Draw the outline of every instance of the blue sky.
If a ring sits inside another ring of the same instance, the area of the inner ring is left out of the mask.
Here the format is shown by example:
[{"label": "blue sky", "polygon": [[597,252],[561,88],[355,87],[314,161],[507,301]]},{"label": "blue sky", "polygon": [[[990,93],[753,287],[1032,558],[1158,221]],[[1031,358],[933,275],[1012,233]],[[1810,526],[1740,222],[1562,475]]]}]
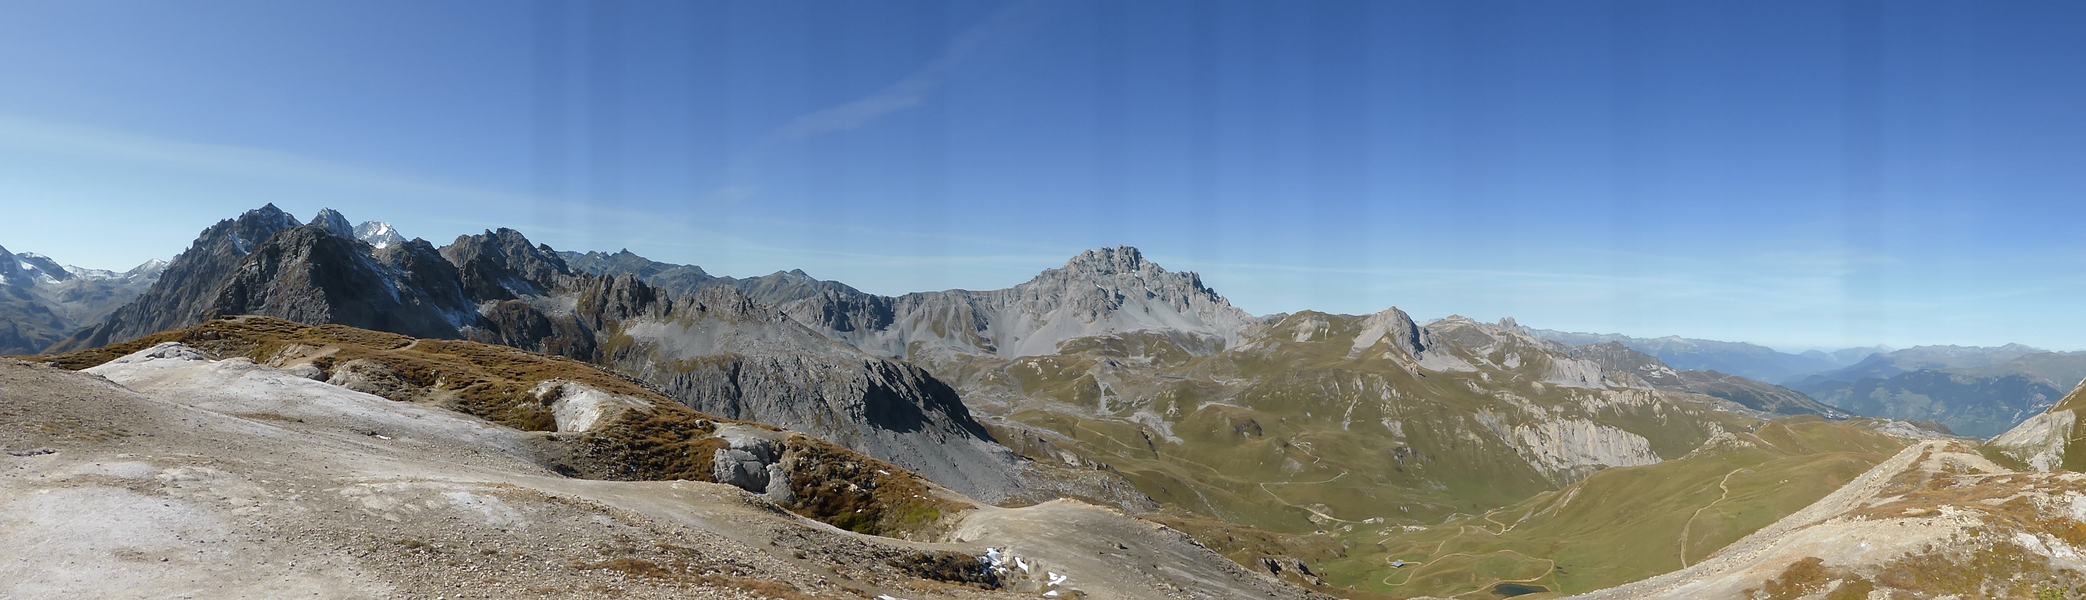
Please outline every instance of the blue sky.
[{"label": "blue sky", "polygon": [[122,267],[180,251],[208,223],[269,201],[306,217],[324,205],[442,243],[460,233],[508,225],[561,249],[620,249],[739,276],[796,268],[876,292],[1011,286],[1087,247],[1130,243],[1173,270],[1194,270],[1247,311],[1371,312],[1394,304],[1423,317],[1456,313],[1554,328],[1747,340],[1783,347],[2021,342],[2056,348],[2086,348],[2086,320],[2078,317],[2086,239],[2075,232],[2086,190],[2086,5],[2074,3],[1588,2],[733,2],[14,2],[0,26],[0,245],[87,266]]}]

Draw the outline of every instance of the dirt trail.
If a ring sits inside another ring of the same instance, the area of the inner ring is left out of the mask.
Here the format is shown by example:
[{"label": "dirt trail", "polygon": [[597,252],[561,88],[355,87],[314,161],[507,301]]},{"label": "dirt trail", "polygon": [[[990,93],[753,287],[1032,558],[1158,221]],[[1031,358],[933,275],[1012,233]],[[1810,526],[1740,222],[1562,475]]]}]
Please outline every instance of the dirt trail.
[{"label": "dirt trail", "polygon": [[1728,485],[1729,479],[1739,473],[1748,470],[1753,467],[1744,467],[1734,470],[1724,476],[1718,484],[1720,495],[1717,499],[1693,511],[1681,530],[1678,542],[1680,563],[1683,569],[1689,566],[1687,555],[1692,526],[1703,511],[1715,506],[1729,498],[1730,492]]},{"label": "dirt trail", "polygon": [[1363,524],[1363,522],[1344,519],[1332,516],[1308,506],[1299,505],[1282,498],[1266,486],[1273,485],[1313,485],[1330,483],[1338,480],[1349,474],[1346,470],[1333,477],[1322,481],[1310,482],[1298,482],[1294,481],[1282,482],[1258,482],[1258,487],[1266,494],[1285,506],[1306,511],[1324,520],[1352,524]]},{"label": "dirt trail", "polygon": [[1591,592],[1573,597],[1587,600],[1720,597],[1717,593],[1704,588],[1730,584],[1746,572],[1775,566],[1764,564],[1771,554],[1789,539],[1791,533],[1813,526],[1857,509],[1866,501],[1876,497],[1899,474],[1915,466],[1924,454],[1946,447],[1947,442],[1931,440],[1912,445],[1867,471],[1846,485],[1809,506],[1731,544],[1704,560],[1685,569],[1612,588]]}]

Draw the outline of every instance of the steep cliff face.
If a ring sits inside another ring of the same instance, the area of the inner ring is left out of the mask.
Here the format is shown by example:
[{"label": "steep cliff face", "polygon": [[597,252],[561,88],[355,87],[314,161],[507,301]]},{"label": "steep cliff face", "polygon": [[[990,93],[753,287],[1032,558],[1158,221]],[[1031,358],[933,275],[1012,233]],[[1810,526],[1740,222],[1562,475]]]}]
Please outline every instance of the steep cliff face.
[{"label": "steep cliff face", "polygon": [[670,396],[700,411],[784,426],[837,442],[919,472],[931,479],[982,498],[1000,500],[1018,492],[1017,475],[1023,461],[995,443],[950,387],[915,366],[869,355],[829,339],[727,287],[714,287],[682,301],[663,302],[663,297],[635,278],[618,278],[601,284],[578,303],[586,318],[604,325],[600,362],[657,386]]},{"label": "steep cliff face", "polygon": [[2066,396],[2064,400],[1992,439],[1988,445],[2038,471],[2070,470],[2075,471],[2086,470],[2086,448],[2074,442],[2081,436],[2078,431],[2079,411],[2086,408],[2086,384],[2082,384]]},{"label": "steep cliff face", "polygon": [[2070,450],[2073,435],[2077,425],[2078,414],[2071,410],[2054,410],[2030,418],[2007,432],[1996,437],[1989,443],[1994,447],[2021,461],[2034,470],[2045,472],[2062,469],[2065,457]]},{"label": "steep cliff face", "polygon": [[[314,225],[283,232],[258,246],[226,281],[210,308],[212,315],[257,314],[306,323],[332,323],[405,334],[418,337],[458,338],[459,328],[476,323],[480,318],[467,300],[455,294],[455,287],[435,285],[426,289],[408,284],[407,279],[425,283],[425,277],[442,274],[409,245],[383,255],[401,262],[390,265],[377,259],[367,244]],[[416,268],[415,277],[408,278],[402,265]]]},{"label": "steep cliff face", "polygon": [[1562,480],[1577,480],[1603,468],[1648,465],[1660,462],[1661,458],[1653,452],[1646,438],[1619,428],[1581,419],[1562,419],[1536,422],[1514,426],[1507,438],[1512,446],[1538,470],[1558,475]]},{"label": "steep cliff face", "polygon": [[555,288],[574,273],[560,256],[548,246],[534,245],[520,233],[511,229],[501,228],[480,234],[460,236],[450,245],[441,249],[442,256],[455,265],[462,279],[463,288],[471,297],[489,300],[508,300],[526,296],[541,296]]}]

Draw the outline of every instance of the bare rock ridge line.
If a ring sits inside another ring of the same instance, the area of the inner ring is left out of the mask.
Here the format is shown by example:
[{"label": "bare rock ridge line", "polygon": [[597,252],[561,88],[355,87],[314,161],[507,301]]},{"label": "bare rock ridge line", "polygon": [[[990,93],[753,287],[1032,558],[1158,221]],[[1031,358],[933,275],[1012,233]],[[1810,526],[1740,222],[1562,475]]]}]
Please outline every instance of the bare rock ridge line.
[{"label": "bare rock ridge line", "polygon": [[1056,353],[1057,345],[1070,339],[1108,333],[1142,330],[1168,330],[1200,335],[1235,344],[1246,327],[1257,321],[1206,286],[1198,274],[1170,272],[1146,259],[1135,247],[1092,249],[1013,288],[987,291],[957,290],[913,293],[895,297],[871,295],[837,282],[819,281],[800,271],[780,272],[762,277],[742,279],[714,277],[693,266],[660,264],[626,252],[565,255],[583,270],[601,274],[632,273],[672,291],[684,292],[715,286],[731,286],[811,327],[875,354],[903,358],[924,358],[952,353],[1016,357]]}]

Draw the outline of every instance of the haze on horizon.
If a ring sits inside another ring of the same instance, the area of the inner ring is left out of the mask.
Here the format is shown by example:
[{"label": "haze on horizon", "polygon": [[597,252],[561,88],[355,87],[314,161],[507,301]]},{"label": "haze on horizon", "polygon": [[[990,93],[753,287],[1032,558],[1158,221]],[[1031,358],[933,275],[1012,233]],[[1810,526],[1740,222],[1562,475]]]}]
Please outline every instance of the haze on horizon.
[{"label": "haze on horizon", "polygon": [[1012,286],[1088,247],[1132,244],[1169,269],[1200,271],[1209,285],[1255,315],[1309,309],[1363,314],[1396,305],[1422,317],[1457,314],[1555,329],[1748,341],[1788,349],[2018,342],[2056,350],[2086,348],[2086,322],[2072,310],[2086,285],[2086,240],[2071,231],[2086,184],[2086,74],[2069,64],[2085,47],[2086,7],[2065,3],[1798,3],[1693,4],[1315,3],[1306,10],[1245,2],[541,4],[511,12],[465,3],[14,3],[0,34],[0,86],[0,246],[106,269],[178,253],[205,225],[271,201],[305,219],[324,206],[442,244],[456,235],[506,225],[562,250],[619,250],[741,277],[794,268],[876,293]]}]

